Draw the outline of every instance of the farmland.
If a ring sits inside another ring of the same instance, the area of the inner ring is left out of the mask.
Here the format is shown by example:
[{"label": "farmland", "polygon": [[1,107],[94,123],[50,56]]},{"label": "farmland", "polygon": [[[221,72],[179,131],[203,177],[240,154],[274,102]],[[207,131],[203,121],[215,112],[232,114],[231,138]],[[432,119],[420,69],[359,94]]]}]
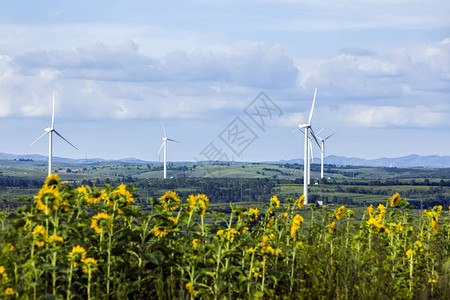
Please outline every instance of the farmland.
[{"label": "farmland", "polygon": [[[303,166],[296,164],[266,164],[260,163],[203,165],[195,164],[168,164],[168,180],[162,180],[162,164],[136,164],[116,162],[102,162],[86,164],[72,164],[54,163],[54,169],[58,173],[62,181],[77,187],[84,185],[103,187],[107,184],[120,185],[121,183],[130,184],[137,188],[137,203],[148,204],[148,197],[162,195],[168,190],[174,190],[183,197],[196,193],[205,193],[210,197],[212,205],[235,202],[256,203],[264,203],[274,194],[282,199],[289,197],[299,197],[303,192]],[[386,197],[398,192],[412,204],[419,208],[424,208],[438,204],[450,203],[450,169],[392,168],[377,168],[346,166],[325,165],[325,179],[320,180],[320,166],[312,164],[311,169],[310,202],[323,201],[324,204],[366,206],[383,202]],[[17,202],[20,198],[30,198],[38,192],[46,175],[47,163],[43,161],[9,161],[0,161],[0,205],[5,206],[20,206]]]},{"label": "farmland", "polygon": [[135,205],[134,188],[122,185],[101,190],[84,185],[75,189],[61,183],[56,174],[46,180],[33,202],[11,213],[5,223],[5,214],[1,214],[0,243],[3,249],[0,255],[0,292],[3,298],[96,299],[196,299],[276,298],[285,299],[314,299],[318,297],[346,299],[390,299],[393,294],[402,299],[421,298],[447,299],[450,295],[448,261],[450,225],[447,208],[436,206],[420,212],[408,208],[408,201],[396,193],[382,204],[354,211],[345,206],[317,208],[314,204],[304,207],[302,197],[282,200],[274,196],[259,205],[246,208],[236,204],[219,204],[229,208],[226,214],[213,208],[206,194],[197,194],[184,198],[173,192],[167,192],[159,198],[149,198],[149,205]]},{"label": "farmland", "polygon": [[[203,298],[207,299],[264,298],[318,298],[369,299],[373,298],[388,299],[394,294],[401,298],[447,298],[450,294],[448,261],[450,224],[449,213],[450,178],[448,169],[409,169],[345,167],[327,166],[326,179],[318,180],[317,165],[313,167],[309,206],[302,206],[303,183],[301,166],[282,164],[246,164],[202,166],[190,164],[169,165],[169,179],[161,179],[162,166],[109,162],[81,165],[54,164],[60,175],[43,183],[46,172],[46,162],[5,161],[0,171],[1,223],[0,242],[3,250],[0,254],[0,294],[3,298],[96,299]],[[325,205],[319,208],[316,201],[323,201]]]}]

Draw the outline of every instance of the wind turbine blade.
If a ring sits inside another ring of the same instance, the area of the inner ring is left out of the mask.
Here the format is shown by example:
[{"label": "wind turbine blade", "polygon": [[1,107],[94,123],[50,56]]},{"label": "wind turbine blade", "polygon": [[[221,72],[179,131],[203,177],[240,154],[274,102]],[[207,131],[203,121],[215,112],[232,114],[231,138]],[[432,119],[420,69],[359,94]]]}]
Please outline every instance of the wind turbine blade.
[{"label": "wind turbine blade", "polygon": [[159,155],[164,146],[165,142],[164,140],[163,143],[162,143],[160,148],[158,152],[158,156]]},{"label": "wind turbine blade", "polygon": [[311,160],[314,164],[314,158],[313,154],[312,143],[311,139],[309,139],[309,149],[311,157]]},{"label": "wind turbine blade", "polygon": [[312,105],[309,118],[308,124],[311,124],[313,113],[315,102],[317,92],[317,88],[316,87],[314,94],[313,102]]},{"label": "wind turbine blade", "polygon": [[80,150],[76,147],[66,139],[60,134],[55,130],[52,131],[54,132],[61,138],[74,148],[77,150]]},{"label": "wind turbine blade", "polygon": [[54,128],[55,112],[55,92],[53,92],[53,99],[52,114],[52,128],[51,126],[52,130]]},{"label": "wind turbine blade", "polygon": [[163,130],[165,139],[166,137],[167,139],[166,131],[162,120],[161,119],[161,123]]},{"label": "wind turbine blade", "polygon": [[316,143],[319,147],[320,149],[321,147],[319,141],[317,139],[316,135],[313,130],[311,126],[309,129],[310,129],[311,134],[314,139]]},{"label": "wind turbine blade", "polygon": [[319,130],[316,135],[318,138],[318,135],[325,129],[323,128]]},{"label": "wind turbine blade", "polygon": [[336,132],[332,134],[325,138],[325,140],[329,139],[330,138],[338,132]]},{"label": "wind turbine blade", "polygon": [[167,138],[168,141],[177,142],[177,143],[181,143],[181,142],[176,140]]},{"label": "wind turbine blade", "polygon": [[39,137],[33,142],[30,144],[30,147],[40,139],[49,133],[51,131],[47,131]]}]

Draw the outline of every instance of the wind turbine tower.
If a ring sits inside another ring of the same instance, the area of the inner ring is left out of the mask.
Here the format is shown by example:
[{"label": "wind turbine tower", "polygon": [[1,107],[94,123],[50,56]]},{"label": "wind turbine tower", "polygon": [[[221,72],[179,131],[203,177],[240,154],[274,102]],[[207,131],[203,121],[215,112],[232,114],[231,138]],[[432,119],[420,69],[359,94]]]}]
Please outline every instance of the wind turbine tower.
[{"label": "wind turbine tower", "polygon": [[332,137],[332,136],[336,134],[336,132],[323,139],[318,136],[317,137],[321,142],[321,175],[321,179],[325,178],[324,177],[324,165],[325,147],[325,141]]},{"label": "wind turbine tower", "polygon": [[52,118],[51,127],[47,128],[45,128],[45,133],[43,134],[34,141],[30,146],[31,146],[44,136],[48,134],[49,136],[49,152],[48,161],[49,159],[48,166],[48,176],[50,176],[52,172],[52,134],[54,133],[57,135],[70,145],[77,150],[79,149],[76,147],[67,140],[59,133],[55,130],[54,126],[55,116],[55,94],[53,91],[53,101],[52,114]]},{"label": "wind turbine tower", "polygon": [[162,139],[163,141],[159,150],[158,153],[159,154],[164,147],[163,160],[164,158],[164,165],[163,178],[166,179],[167,177],[167,141],[171,141],[180,143],[181,142],[168,138],[167,137],[167,136],[165,128],[163,123],[161,120],[162,129],[163,127],[164,136]]},{"label": "wind turbine tower", "polygon": [[317,92],[317,88],[316,87],[314,94],[313,102],[312,105],[308,121],[308,123],[298,125],[299,129],[304,129],[304,191],[303,193],[305,197],[305,201],[304,204],[307,205],[308,203],[308,192],[309,172],[310,174],[309,165],[309,133],[310,131],[312,136],[315,140],[317,144],[318,142],[311,126],[312,119],[315,102]]}]

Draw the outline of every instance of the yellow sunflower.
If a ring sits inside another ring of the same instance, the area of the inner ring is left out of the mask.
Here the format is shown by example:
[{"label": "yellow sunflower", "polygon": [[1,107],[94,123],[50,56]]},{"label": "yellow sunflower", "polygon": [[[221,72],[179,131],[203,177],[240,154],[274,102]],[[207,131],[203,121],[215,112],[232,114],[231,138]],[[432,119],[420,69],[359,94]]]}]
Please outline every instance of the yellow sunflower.
[{"label": "yellow sunflower", "polygon": [[331,234],[333,234],[333,233],[335,229],[336,223],[334,222],[332,222],[329,226],[328,232]]},{"label": "yellow sunflower", "polygon": [[305,195],[303,195],[299,198],[298,203],[298,208],[302,208],[304,204],[305,200]]},{"label": "yellow sunflower", "polygon": [[72,265],[73,263],[73,267],[77,267],[77,263],[84,261],[86,254],[86,250],[82,247],[78,245],[74,247],[73,247],[71,252],[69,252],[68,256],[68,260]]},{"label": "yellow sunflower", "polygon": [[47,238],[46,231],[44,227],[40,225],[37,225],[34,229],[32,233],[32,235],[36,245],[39,247],[43,247]]},{"label": "yellow sunflower", "polygon": [[396,193],[391,197],[390,202],[390,206],[393,207],[397,206],[398,205],[400,201],[400,197],[401,197],[399,193]]},{"label": "yellow sunflower", "polygon": [[258,217],[259,209],[257,208],[253,209],[255,208],[249,208],[250,217],[250,221],[254,221],[258,219]]},{"label": "yellow sunflower", "polygon": [[53,210],[56,210],[59,206],[61,199],[62,199],[57,189],[50,187],[44,185],[42,189],[39,192],[37,196],[34,196],[37,200],[36,204],[36,208],[42,211],[46,214],[47,214]]},{"label": "yellow sunflower", "polygon": [[100,234],[101,233],[106,233],[108,228],[111,228],[113,225],[113,220],[111,216],[107,214],[102,212],[95,215],[92,219],[91,228],[93,228],[94,229],[96,233]]},{"label": "yellow sunflower", "polygon": [[83,263],[83,264],[82,268],[83,272],[87,274],[92,273],[98,270],[98,262],[93,258],[87,258],[82,261]]},{"label": "yellow sunflower", "polygon": [[280,202],[277,196],[272,196],[274,197],[270,198],[270,203],[271,205],[276,207],[277,208],[281,207],[280,206]]},{"label": "yellow sunflower", "polygon": [[44,183],[43,187],[45,187],[55,189],[59,189],[61,188],[60,179],[58,175],[56,174],[51,174],[51,175],[47,177]]},{"label": "yellow sunflower", "polygon": [[[126,202],[124,206],[125,208],[129,208],[134,201],[132,194],[128,191],[126,189],[127,186],[122,183],[119,187],[117,187],[112,193],[111,191],[111,195],[117,195],[119,200],[125,201]],[[114,205],[112,204],[108,203],[111,205]]]},{"label": "yellow sunflower", "polygon": [[294,216],[290,233],[292,239],[296,237],[296,233],[297,231],[304,222],[304,221],[303,217],[297,214],[297,215]]},{"label": "yellow sunflower", "polygon": [[55,244],[56,246],[56,243],[64,244],[64,240],[61,236],[55,235],[54,234],[50,236],[48,240],[50,244]]},{"label": "yellow sunflower", "polygon": [[342,207],[339,207],[337,212],[336,213],[336,219],[339,220],[344,216],[345,210],[345,206],[340,206]]},{"label": "yellow sunflower", "polygon": [[178,205],[181,200],[181,199],[178,195],[178,194],[172,191],[167,191],[163,196],[159,198],[161,200],[162,204],[165,209],[169,209],[174,210],[178,208]]}]

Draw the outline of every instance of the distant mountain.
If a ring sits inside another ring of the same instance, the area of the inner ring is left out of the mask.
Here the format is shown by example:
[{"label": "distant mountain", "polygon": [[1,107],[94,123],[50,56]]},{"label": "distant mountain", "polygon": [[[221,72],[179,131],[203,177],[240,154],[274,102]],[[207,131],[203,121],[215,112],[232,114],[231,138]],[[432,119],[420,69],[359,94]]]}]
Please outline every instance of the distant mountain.
[{"label": "distant mountain", "polygon": [[[386,157],[375,159],[364,159],[353,157],[336,156],[332,155],[325,158],[325,164],[332,164],[340,166],[344,166],[348,165],[355,166],[389,167],[414,167],[437,168],[450,167],[450,156],[439,156],[435,155],[427,156],[412,155],[394,158],[386,158]],[[293,160],[279,161],[283,163],[296,163],[303,164],[303,159],[294,159]],[[320,164],[320,159],[314,159],[314,163]]]},{"label": "distant mountain", "polygon": [[[116,160],[108,160],[100,158],[79,159],[75,159],[59,157],[53,157],[53,162],[57,162],[71,164],[86,164],[103,162],[108,161],[117,161],[126,163],[137,164],[153,164],[156,162],[150,162],[134,158],[127,158]],[[35,154],[27,155],[18,155],[12,154],[0,153],[0,160],[23,160],[44,161],[48,161],[48,156],[39,155]]]},{"label": "distant mountain", "polygon": [[[332,155],[325,158],[325,163],[340,166],[347,166],[345,165],[358,166],[387,167],[408,167],[441,168],[450,167],[450,156],[437,156],[439,155],[422,156],[413,154],[407,156],[392,158],[364,159],[353,157],[336,156]],[[58,157],[53,157],[53,161],[70,164],[86,164],[103,162],[108,161],[114,161],[132,164],[154,164],[159,162],[149,161],[133,158],[126,158],[115,160],[108,160],[100,158],[82,159],[74,159]],[[47,161],[49,157],[35,154],[27,155],[20,155],[0,153],[0,160],[24,160]],[[292,159],[290,160],[282,160],[271,163],[294,163],[303,164],[303,159]],[[314,163],[320,164],[320,159],[315,158]],[[177,165],[183,163],[187,164],[193,162],[176,162]]]},{"label": "distant mountain", "polygon": [[124,162],[134,164],[152,164],[155,162],[151,162],[138,159],[134,158],[122,158],[124,159],[120,159],[117,161]]}]

